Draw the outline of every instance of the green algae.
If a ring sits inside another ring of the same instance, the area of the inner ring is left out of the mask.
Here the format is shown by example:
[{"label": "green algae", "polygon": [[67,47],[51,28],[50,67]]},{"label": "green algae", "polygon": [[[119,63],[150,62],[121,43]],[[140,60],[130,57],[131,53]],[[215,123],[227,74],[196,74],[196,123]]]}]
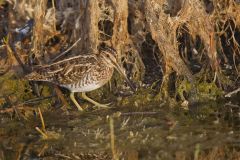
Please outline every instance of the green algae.
[{"label": "green algae", "polygon": [[185,93],[189,94],[194,88],[192,87],[196,87],[197,95],[198,100],[200,101],[215,100],[220,97],[223,96],[224,92],[221,88],[220,88],[213,82],[199,82],[194,85],[187,81],[188,80],[183,80],[177,84],[176,94],[178,94],[180,96],[181,100],[185,100],[186,98],[184,94]]},{"label": "green algae", "polygon": [[154,93],[152,89],[148,88],[147,89],[145,88],[141,88],[139,89],[133,94],[127,97],[120,98],[122,99],[118,102],[118,106],[122,106],[124,107],[128,106],[143,107],[147,107],[147,105],[151,103],[155,103],[156,101],[152,98],[154,98]]},{"label": "green algae", "polygon": [[18,101],[22,101],[27,100],[33,97],[31,92],[29,92],[30,88],[30,87],[27,81],[21,80],[13,74],[9,73],[5,75],[0,77],[0,87],[1,93],[0,91],[0,96],[13,96],[12,98],[15,102]]},{"label": "green algae", "polygon": [[184,101],[185,99],[184,93],[189,93],[190,92],[192,88],[192,84],[191,84],[186,80],[184,79],[183,81],[177,82],[176,93],[177,94],[179,95],[181,100]]},{"label": "green algae", "polygon": [[208,99],[215,100],[224,94],[224,91],[218,87],[217,87],[215,83],[212,82],[212,83],[203,82],[203,83],[198,84],[198,90],[200,98],[204,99]]},{"label": "green algae", "polygon": [[[123,106],[121,107],[128,106],[143,107],[148,105],[155,104],[161,105],[167,98],[168,100],[168,105],[173,106],[179,105],[178,104],[175,98],[170,96],[169,93],[175,91],[172,91],[167,88],[162,87],[159,93],[151,87],[145,88],[141,87],[134,93],[128,96],[124,97],[117,97],[110,93],[113,91],[109,91],[109,87],[103,87],[96,91],[90,93],[94,96],[92,97],[98,97],[100,101],[103,97],[107,98],[111,100],[117,99],[117,106]],[[213,101],[223,96],[225,92],[220,88],[213,82],[198,82],[194,85],[187,80],[183,79],[176,82],[176,91],[175,95],[179,96],[181,101],[183,101],[187,100],[187,97],[194,88],[196,88],[197,93],[197,102],[205,102],[213,100]],[[161,95],[164,93],[162,92],[167,92],[167,96]]]},{"label": "green algae", "polygon": [[[33,94],[30,84],[29,86],[29,82],[18,77],[14,74],[13,73],[9,73],[0,77],[0,98],[1,96],[0,103],[0,107],[2,108],[11,107],[14,105],[19,105],[24,106],[28,101],[32,99],[36,99],[37,97],[33,95]],[[51,99],[42,100],[42,101],[38,103],[32,103],[35,104],[35,107],[40,107],[44,108],[52,106],[51,105]],[[41,93],[43,97],[46,97],[51,95],[51,89],[47,86],[45,86],[41,88]],[[6,97],[9,100],[7,101],[6,102]]]}]

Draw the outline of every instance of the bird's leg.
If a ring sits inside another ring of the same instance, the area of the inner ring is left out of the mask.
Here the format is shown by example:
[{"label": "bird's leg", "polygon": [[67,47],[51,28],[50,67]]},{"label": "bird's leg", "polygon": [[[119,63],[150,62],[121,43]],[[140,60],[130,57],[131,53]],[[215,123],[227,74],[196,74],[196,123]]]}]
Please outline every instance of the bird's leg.
[{"label": "bird's leg", "polygon": [[83,111],[82,107],[79,105],[74,96],[74,92],[71,92],[70,94],[70,98],[76,106],[77,107],[79,111]]},{"label": "bird's leg", "polygon": [[101,104],[95,101],[87,96],[86,93],[82,92],[82,98],[93,104],[98,107],[105,108],[109,108],[108,104]]}]

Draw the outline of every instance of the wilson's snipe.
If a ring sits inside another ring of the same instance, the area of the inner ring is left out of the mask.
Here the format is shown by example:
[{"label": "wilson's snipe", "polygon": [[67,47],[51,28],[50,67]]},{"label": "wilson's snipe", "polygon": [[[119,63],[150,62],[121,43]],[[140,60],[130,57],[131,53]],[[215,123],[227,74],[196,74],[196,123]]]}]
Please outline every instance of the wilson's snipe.
[{"label": "wilson's snipe", "polygon": [[71,92],[70,97],[79,110],[83,110],[76,100],[74,96],[74,92],[82,92],[82,98],[92,103],[97,106],[102,107],[107,107],[106,105],[98,103],[86,96],[85,92],[92,91],[99,88],[105,84],[111,79],[114,69],[114,68],[122,75],[123,75],[127,82],[130,86],[132,88],[131,84],[124,72],[117,62],[116,58],[116,54],[115,50],[109,47],[105,47],[99,50],[99,54],[85,55],[81,55],[70,58],[51,64],[43,66],[38,67],[35,71],[27,75],[26,74],[26,79],[33,81],[47,81],[68,89]]}]

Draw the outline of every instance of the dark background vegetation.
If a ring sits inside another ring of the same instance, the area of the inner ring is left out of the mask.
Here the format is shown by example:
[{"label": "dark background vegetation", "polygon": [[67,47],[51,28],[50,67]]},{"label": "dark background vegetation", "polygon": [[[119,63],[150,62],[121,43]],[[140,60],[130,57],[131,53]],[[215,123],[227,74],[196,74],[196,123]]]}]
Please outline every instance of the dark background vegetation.
[{"label": "dark background vegetation", "polygon": [[[131,93],[127,85],[116,72],[111,81],[111,87],[107,86],[99,90],[89,93],[90,96],[99,101],[112,101],[118,106],[147,106],[151,104],[160,104],[165,103],[169,106],[185,107],[194,106],[199,103],[220,102],[228,102],[235,103],[233,109],[239,114],[240,68],[240,0],[116,0],[34,0],[0,0],[0,114],[26,118],[39,106],[48,110],[53,107],[62,108],[70,105],[66,95],[67,91],[45,83],[31,83],[22,78],[36,65],[52,64],[53,59],[73,45],[72,49],[58,60],[81,54],[97,54],[99,46],[104,43],[117,51],[119,64],[124,67],[129,78],[137,88],[136,94]],[[22,38],[16,30],[30,22],[29,19],[34,21],[32,31]],[[224,154],[225,148],[217,148],[209,154],[202,154],[205,158]],[[234,149],[233,155],[240,155]]]},{"label": "dark background vegetation", "polygon": [[[198,86],[202,84],[211,85],[227,93],[239,88],[239,26],[240,21],[239,14],[239,2],[234,0],[226,1],[223,0],[219,1],[178,0],[178,1],[167,0],[153,1],[155,0],[143,1],[110,1],[100,0],[98,3],[85,1],[33,1],[22,0],[20,1],[1,1],[1,31],[0,33],[2,41],[1,51],[2,75],[9,70],[24,74],[22,68],[7,49],[7,43],[15,43],[14,29],[24,26],[29,19],[34,19],[34,25],[32,33],[17,49],[18,54],[25,65],[44,64],[50,63],[52,59],[65,50],[80,38],[82,38],[71,51],[61,58],[82,54],[87,54],[96,53],[100,44],[104,43],[116,49],[119,63],[124,66],[128,75],[138,88],[145,85],[152,86],[162,99],[167,99],[171,97],[177,100],[183,101],[192,96],[186,88],[182,91],[177,90],[184,80],[191,83],[190,88],[196,88],[201,91]],[[11,34],[8,42],[4,43],[4,39]],[[29,60],[34,61],[30,64]]]}]

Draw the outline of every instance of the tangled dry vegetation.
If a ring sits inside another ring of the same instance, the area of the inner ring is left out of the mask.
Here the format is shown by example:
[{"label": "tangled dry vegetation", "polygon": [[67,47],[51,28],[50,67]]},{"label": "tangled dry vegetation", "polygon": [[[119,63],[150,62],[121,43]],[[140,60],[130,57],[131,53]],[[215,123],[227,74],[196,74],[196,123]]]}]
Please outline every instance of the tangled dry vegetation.
[{"label": "tangled dry vegetation", "polygon": [[[76,45],[65,55],[59,58],[60,59],[80,54],[89,54],[96,53],[98,46],[103,43],[114,48],[118,54],[118,61],[126,70],[127,74],[134,83],[139,88],[151,89],[151,93],[158,99],[166,99],[173,98],[179,101],[183,101],[189,98],[194,90],[198,93],[197,97],[204,95],[207,97],[215,97],[239,88],[240,56],[239,44],[240,40],[239,32],[240,18],[240,5],[238,0],[147,0],[143,1],[137,0],[106,0],[92,1],[82,0],[78,1],[74,0],[38,0],[34,1],[30,0],[8,0],[4,1],[0,1],[1,5],[0,33],[1,41],[1,73],[3,78],[1,78],[1,96],[5,97],[6,93],[3,85],[10,70],[13,71],[16,77],[21,77],[27,69],[23,69],[26,65],[30,66],[36,64],[46,64],[50,63],[61,53],[66,50],[73,44],[78,41]],[[19,65],[19,61],[15,60],[13,51],[10,46],[17,41],[14,34],[14,29],[21,27],[31,18],[35,21],[32,33],[26,38],[16,45],[17,54],[23,63]],[[115,76],[114,81],[116,81],[115,86],[120,87],[124,86],[122,80]],[[17,85],[21,89],[26,90],[24,83],[22,87]],[[31,94],[27,92],[27,98],[32,98]]]}]

